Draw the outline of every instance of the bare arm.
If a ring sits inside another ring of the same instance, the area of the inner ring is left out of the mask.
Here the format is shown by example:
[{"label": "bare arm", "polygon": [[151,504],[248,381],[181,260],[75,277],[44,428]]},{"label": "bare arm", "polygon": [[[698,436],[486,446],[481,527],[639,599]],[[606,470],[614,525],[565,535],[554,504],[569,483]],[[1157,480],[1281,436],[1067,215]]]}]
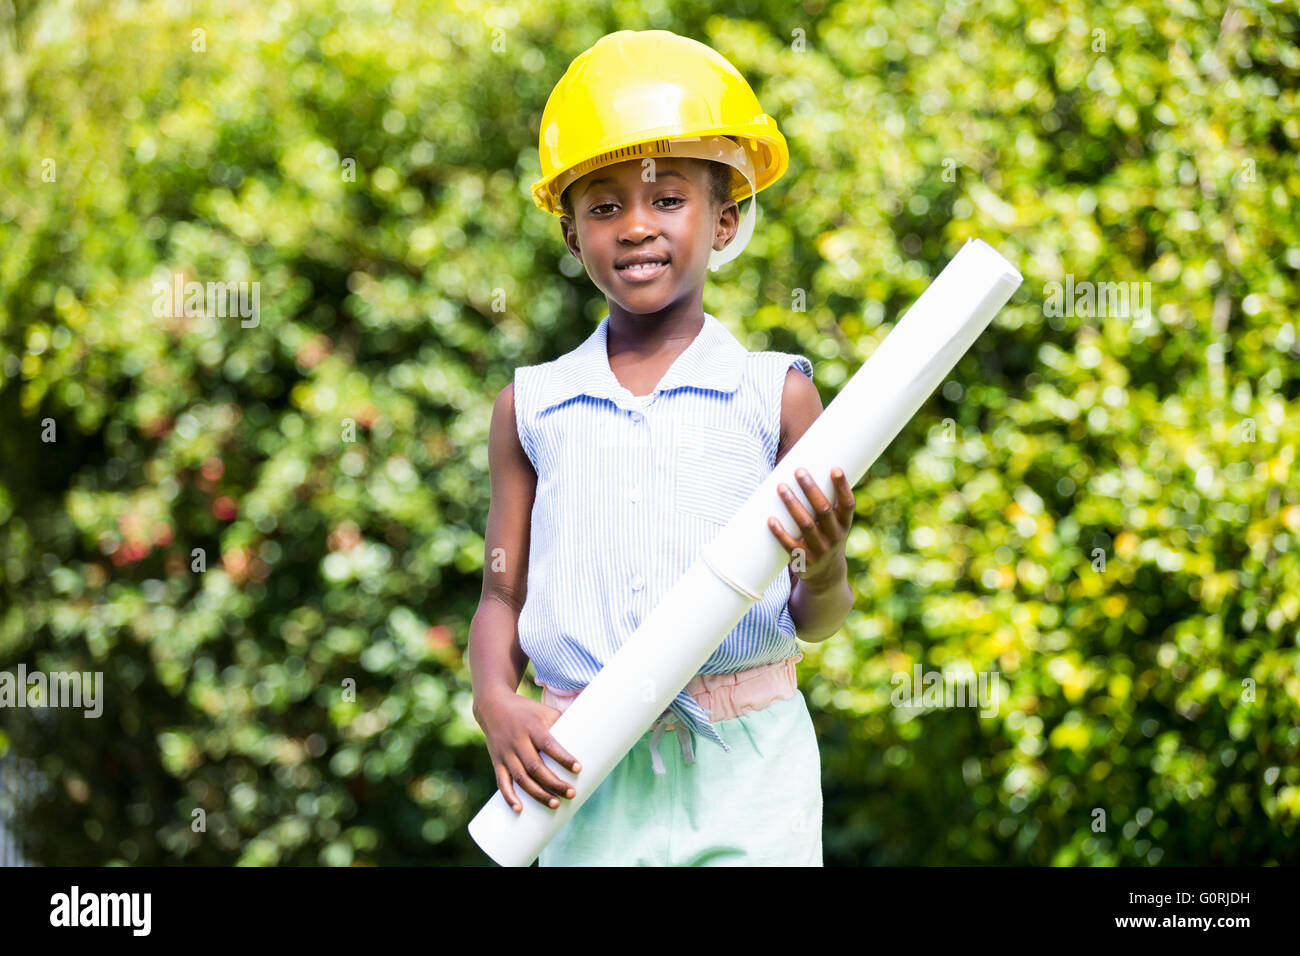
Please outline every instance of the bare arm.
[{"label": "bare arm", "polygon": [[468,657],[476,718],[480,718],[480,705],[491,696],[516,693],[529,661],[519,645],[517,623],[526,595],[531,512],[536,490],[536,474],[518,439],[512,384],[503,389],[494,405],[489,440],[490,504],[485,535],[485,556],[481,600],[470,626]]},{"label": "bare arm", "polygon": [[577,790],[559,777],[540,759],[543,753],[577,773],[581,765],[548,731],[561,711],[517,693],[528,662],[518,639],[518,621],[526,596],[532,508],[536,496],[537,475],[520,442],[515,417],[513,383],[502,390],[494,406],[489,439],[490,504],[485,537],[484,581],[480,603],[470,626],[468,660],[473,691],[473,714],[483,731],[500,790],[515,812],[523,812],[516,786],[545,806],[559,807],[560,798],[573,799]]},{"label": "bare arm", "polygon": [[[847,563],[840,552],[829,564],[825,572],[815,577],[799,577],[792,564],[788,567],[791,583],[791,595],[788,605],[798,638],[811,644],[825,640],[837,633],[853,606],[854,594],[847,575]],[[778,464],[824,410],[816,386],[799,370],[790,367],[787,373],[782,399],[781,432],[777,456]],[[817,505],[818,501],[810,496],[810,504]],[[847,509],[850,521],[852,512],[851,504]],[[853,501],[850,489],[848,500]]]}]

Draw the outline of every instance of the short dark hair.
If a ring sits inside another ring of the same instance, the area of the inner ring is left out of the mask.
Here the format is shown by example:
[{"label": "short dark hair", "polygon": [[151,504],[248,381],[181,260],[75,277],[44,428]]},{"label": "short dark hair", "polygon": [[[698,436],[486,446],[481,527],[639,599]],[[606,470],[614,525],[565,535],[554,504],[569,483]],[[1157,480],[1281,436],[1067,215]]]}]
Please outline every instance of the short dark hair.
[{"label": "short dark hair", "polygon": [[[710,198],[713,203],[720,207],[726,204],[731,198],[732,167],[726,164],[706,159],[708,166],[709,188]],[[561,193],[561,204],[565,214],[570,218],[575,218],[569,193],[572,184]]]}]

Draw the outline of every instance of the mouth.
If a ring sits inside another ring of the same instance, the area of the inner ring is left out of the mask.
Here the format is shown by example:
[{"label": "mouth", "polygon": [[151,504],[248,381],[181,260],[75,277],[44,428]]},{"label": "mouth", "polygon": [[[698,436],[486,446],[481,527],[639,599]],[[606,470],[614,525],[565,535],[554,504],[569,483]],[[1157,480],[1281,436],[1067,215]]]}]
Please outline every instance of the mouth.
[{"label": "mouth", "polygon": [[616,270],[627,282],[649,282],[662,274],[668,269],[668,260],[659,262],[637,263],[625,266],[615,266]]}]

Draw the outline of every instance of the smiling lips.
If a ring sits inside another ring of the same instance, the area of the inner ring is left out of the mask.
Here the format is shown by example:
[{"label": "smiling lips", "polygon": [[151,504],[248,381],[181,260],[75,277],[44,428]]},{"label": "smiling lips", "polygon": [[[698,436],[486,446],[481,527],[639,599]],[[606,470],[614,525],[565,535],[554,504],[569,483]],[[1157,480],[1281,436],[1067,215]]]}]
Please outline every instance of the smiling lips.
[{"label": "smiling lips", "polygon": [[668,264],[666,260],[645,262],[638,262],[623,266],[616,267],[616,271],[629,282],[646,282],[654,279],[666,271]]}]

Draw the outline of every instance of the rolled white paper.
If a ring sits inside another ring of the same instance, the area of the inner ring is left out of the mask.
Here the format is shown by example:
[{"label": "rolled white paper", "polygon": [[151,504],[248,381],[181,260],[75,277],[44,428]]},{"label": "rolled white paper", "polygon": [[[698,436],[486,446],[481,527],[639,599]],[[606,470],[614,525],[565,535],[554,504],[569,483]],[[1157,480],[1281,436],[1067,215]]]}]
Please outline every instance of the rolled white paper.
[{"label": "rolled white paper", "polygon": [[541,758],[556,776],[574,786],[575,796],[551,810],[514,784],[523,811],[515,814],[499,789],[468,825],[470,835],[489,857],[504,866],[529,866],[699,670],[791,558],[767,526],[768,516],[776,516],[793,539],[802,536],[776,489],[784,482],[807,510],[812,509],[793,471],[803,466],[831,501],[835,500],[830,468],[840,466],[853,487],[979,336],[1024,280],[1014,266],[981,240],[969,239],[879,346],[630,637],[550,728],[550,732],[583,766],[576,775],[544,753]]}]

